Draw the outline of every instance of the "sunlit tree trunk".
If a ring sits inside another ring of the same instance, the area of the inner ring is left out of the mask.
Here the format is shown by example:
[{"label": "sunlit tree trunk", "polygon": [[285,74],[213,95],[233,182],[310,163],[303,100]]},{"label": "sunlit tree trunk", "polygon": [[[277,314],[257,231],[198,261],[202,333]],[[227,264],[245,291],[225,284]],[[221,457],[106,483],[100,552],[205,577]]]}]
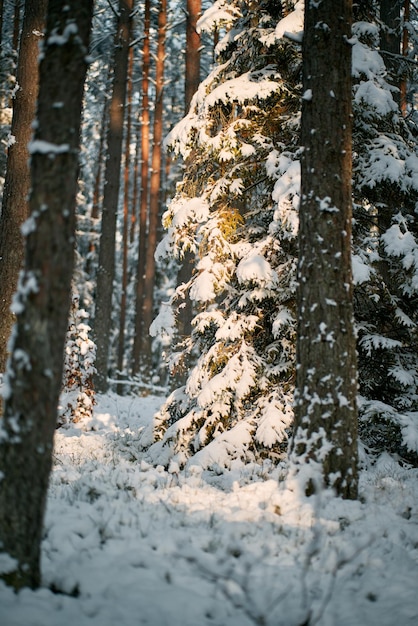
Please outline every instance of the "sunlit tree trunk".
[{"label": "sunlit tree trunk", "polygon": [[3,574],[3,578],[17,589],[24,586],[38,587],[40,580],[40,548],[47,490],[52,458],[53,437],[57,420],[57,408],[62,378],[64,345],[69,313],[75,237],[75,215],[81,111],[93,0],[75,0],[69,5],[67,0],[49,0],[44,53],[40,68],[40,85],[35,138],[31,145],[31,190],[29,204],[31,216],[31,227],[27,234],[25,264],[20,284],[16,327],[6,379],[7,392],[0,432],[0,546],[16,561],[10,571]]},{"label": "sunlit tree trunk", "polygon": [[153,131],[153,143],[151,167],[148,229],[144,286],[144,293],[142,313],[143,317],[143,355],[147,368],[147,374],[149,375],[152,361],[151,346],[151,340],[149,330],[153,317],[153,299],[155,283],[155,251],[157,242],[160,205],[160,191],[162,156],[163,112],[164,69],[167,14],[167,0],[160,0],[159,5],[157,52],[156,60],[155,97]]},{"label": "sunlit tree trunk", "polygon": [[352,217],[351,194],[351,48],[348,42],[351,35],[352,0],[323,0],[305,3],[305,24],[303,44],[303,94],[301,140],[303,151],[301,161],[302,190],[300,216],[298,280],[299,284],[298,305],[297,369],[295,399],[295,418],[292,456],[305,490],[308,495],[325,485],[333,488],[339,496],[357,498],[357,421],[356,398],[357,384],[355,339],[353,329],[351,254],[351,223]]},{"label": "sunlit tree trunk", "polygon": [[145,0],[142,81],[142,104],[141,127],[141,172],[140,177],[141,183],[139,217],[139,235],[136,280],[135,325],[132,365],[133,374],[139,374],[141,358],[142,340],[144,333],[143,311],[144,283],[148,225],[147,227],[148,209],[149,170],[150,134],[149,89],[150,55],[150,0]]},{"label": "sunlit tree trunk", "polygon": [[94,323],[94,335],[97,348],[96,359],[97,374],[95,378],[95,387],[98,392],[105,392],[108,387],[107,379],[109,354],[113,285],[115,266],[115,244],[116,222],[120,184],[124,113],[126,96],[129,47],[132,24],[132,18],[133,0],[119,0],[119,15],[115,40],[114,71],[112,93],[110,107],[109,128],[107,138],[107,157],[105,175],[100,244],[97,277],[96,304]]},{"label": "sunlit tree trunk", "polygon": [[32,124],[35,113],[38,84],[38,45],[44,26],[47,0],[26,0],[17,71],[17,81],[18,87],[14,101],[11,134],[14,138],[14,142],[9,148],[0,222],[0,372],[4,372],[7,358],[7,345],[14,320],[14,316],[10,309],[13,295],[16,289],[19,272],[23,265],[24,251],[23,239],[20,230],[23,223],[28,218],[28,203],[27,198],[30,185],[28,143],[32,134]]}]

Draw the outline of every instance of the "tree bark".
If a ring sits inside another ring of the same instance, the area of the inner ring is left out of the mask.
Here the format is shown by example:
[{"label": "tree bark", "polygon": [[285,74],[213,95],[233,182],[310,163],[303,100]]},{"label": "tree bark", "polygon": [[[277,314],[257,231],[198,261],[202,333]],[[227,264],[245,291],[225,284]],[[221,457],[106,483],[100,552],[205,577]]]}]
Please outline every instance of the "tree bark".
[{"label": "tree bark", "polygon": [[[384,60],[394,84],[400,88],[401,82],[400,57],[399,59],[401,44],[400,21],[401,14],[400,9],[400,2],[397,0],[380,0],[380,18],[381,22],[380,39],[380,47],[383,52],[389,53],[388,56],[384,55]],[[400,92],[393,95],[399,104],[400,102]]]},{"label": "tree bark", "polygon": [[150,130],[149,91],[150,53],[150,0],[145,0],[142,81],[142,109],[141,132],[141,184],[139,218],[139,236],[136,281],[135,326],[132,360],[132,370],[134,375],[139,373],[141,360],[142,340],[144,334],[143,315],[144,283],[146,257],[147,237],[149,174]]},{"label": "tree bark", "polygon": [[40,548],[47,490],[52,458],[53,437],[57,419],[57,408],[62,379],[64,345],[69,313],[75,237],[75,215],[81,111],[93,0],[75,0],[69,5],[67,0],[49,0],[44,55],[41,63],[37,123],[34,140],[31,144],[31,173],[32,187],[30,195],[31,228],[27,234],[25,263],[18,294],[17,322],[6,379],[7,394],[5,400],[4,417],[0,426],[0,541],[3,550],[15,559],[14,569],[2,577],[17,589],[24,586],[38,587],[40,580]]},{"label": "tree bark", "polygon": [[110,341],[111,314],[114,275],[115,267],[115,244],[116,222],[120,184],[123,129],[130,36],[131,37],[133,0],[119,0],[119,15],[115,40],[114,72],[107,143],[108,154],[106,163],[100,244],[97,278],[96,305],[94,324],[94,335],[97,348],[95,385],[96,391],[103,393],[107,391],[108,385],[107,379]]},{"label": "tree bark", "polygon": [[292,456],[299,470],[303,467],[301,478],[308,496],[323,485],[333,487],[338,495],[348,498],[357,498],[357,420],[356,399],[357,383],[355,338],[353,328],[351,257],[351,221],[352,217],[351,194],[351,50],[350,46],[352,5],[350,0],[323,0],[317,3],[305,3],[305,26],[303,44],[303,92],[301,139],[303,150],[301,161],[301,193],[298,277],[299,284],[298,305],[297,370],[295,398],[295,417]]},{"label": "tree bark", "polygon": [[153,310],[155,279],[155,252],[158,235],[158,227],[160,208],[160,194],[162,151],[163,119],[163,100],[164,78],[165,48],[167,13],[167,0],[159,0],[158,34],[156,64],[154,120],[153,125],[153,145],[151,166],[148,231],[144,283],[144,294],[142,311],[143,325],[143,354],[148,376],[151,370],[152,356],[152,348],[149,330],[153,317]]},{"label": "tree bark", "polygon": [[[201,0],[187,0],[186,44],[185,83],[185,115],[188,113],[193,95],[197,91],[200,81],[200,51],[201,39],[197,29],[197,21],[201,12]],[[181,312],[177,320],[177,332],[180,343],[190,336],[192,330],[193,308],[191,300],[186,292]],[[185,255],[178,273],[177,280],[177,285],[187,284],[191,279],[195,262],[194,255],[187,251]],[[184,363],[185,367],[175,375],[173,382],[175,387],[185,382],[185,378],[187,375],[188,364]]]},{"label": "tree bark", "polygon": [[129,213],[130,169],[131,160],[130,156],[131,138],[132,95],[133,83],[133,72],[134,50],[131,46],[129,53],[127,83],[127,106],[125,148],[124,177],[123,221],[122,250],[122,275],[121,294],[119,324],[118,353],[117,367],[120,374],[124,368],[125,340],[126,313],[127,299],[128,275],[128,251],[129,229]]},{"label": "tree bark", "polygon": [[24,251],[23,239],[20,230],[23,223],[28,218],[28,194],[30,185],[28,143],[32,135],[32,123],[34,118],[38,88],[38,46],[45,20],[47,0],[26,0],[17,70],[17,81],[18,87],[14,101],[11,134],[15,142],[9,148],[0,222],[0,373],[5,371],[7,356],[7,345],[14,320],[14,316],[10,308],[13,294],[16,290],[19,272],[23,265]]}]

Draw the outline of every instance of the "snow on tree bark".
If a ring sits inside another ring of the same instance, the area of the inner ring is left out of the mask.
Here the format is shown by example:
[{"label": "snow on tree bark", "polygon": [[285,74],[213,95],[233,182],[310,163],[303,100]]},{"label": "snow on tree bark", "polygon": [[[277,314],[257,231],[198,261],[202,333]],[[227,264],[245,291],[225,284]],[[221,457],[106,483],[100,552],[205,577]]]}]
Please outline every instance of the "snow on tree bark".
[{"label": "snow on tree bark", "polygon": [[292,457],[299,470],[307,494],[311,494],[322,484],[332,487],[343,497],[353,498],[357,497],[357,417],[356,400],[357,380],[355,338],[353,328],[351,257],[351,222],[352,218],[351,195],[351,47],[348,41],[351,34],[351,0],[324,0],[318,3],[307,2],[305,6],[305,24],[303,44],[303,81],[301,142],[304,147],[301,162],[301,192],[298,277],[299,284],[298,311],[297,364],[295,399],[295,420]]},{"label": "snow on tree bark", "polygon": [[17,320],[12,343],[12,354],[6,375],[3,419],[0,428],[0,542],[3,550],[14,559],[13,569],[3,576],[15,588],[26,586],[37,587],[40,582],[40,547],[48,481],[52,459],[53,436],[57,420],[57,408],[62,378],[64,345],[69,311],[75,236],[75,206],[77,186],[80,120],[93,1],[78,0],[68,4],[67,0],[49,0],[47,26],[43,57],[40,67],[40,83],[35,141],[31,145],[31,192],[29,201],[31,228],[26,229],[26,258],[16,301]]}]

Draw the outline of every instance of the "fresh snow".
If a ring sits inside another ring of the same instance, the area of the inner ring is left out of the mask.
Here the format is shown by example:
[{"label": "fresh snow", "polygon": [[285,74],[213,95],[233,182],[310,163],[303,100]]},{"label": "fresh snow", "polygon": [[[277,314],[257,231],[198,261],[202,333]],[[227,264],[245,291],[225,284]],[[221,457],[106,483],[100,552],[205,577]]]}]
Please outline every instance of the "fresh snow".
[{"label": "fresh snow", "polygon": [[[418,470],[402,467],[386,454],[372,466],[365,463],[361,475],[361,502],[349,502],[324,496],[308,500],[300,494],[291,479],[284,483],[284,466],[246,464],[236,461],[229,471],[211,472],[192,465],[182,473],[174,462],[167,468],[151,465],[141,447],[141,434],[149,429],[163,398],[119,397],[111,394],[100,397],[93,417],[56,431],[54,462],[49,493],[42,553],[43,587],[36,591],[25,589],[17,594],[0,582],[0,624],[7,626],[206,626],[297,626],[308,622],[320,626],[415,626],[418,622]],[[11,564],[4,555],[0,559],[0,567],[6,571]]]}]

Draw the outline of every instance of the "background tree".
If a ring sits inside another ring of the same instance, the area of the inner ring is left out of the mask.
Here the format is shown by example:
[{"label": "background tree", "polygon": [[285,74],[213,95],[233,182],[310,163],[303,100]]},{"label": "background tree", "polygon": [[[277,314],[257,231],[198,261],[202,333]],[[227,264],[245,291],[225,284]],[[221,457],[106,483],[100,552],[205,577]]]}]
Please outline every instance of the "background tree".
[{"label": "background tree", "polygon": [[0,440],[0,541],[4,550],[14,559],[13,569],[3,577],[17,589],[23,586],[37,587],[40,581],[39,560],[47,488],[52,459],[52,447],[57,418],[57,407],[62,378],[64,345],[69,311],[75,235],[75,205],[77,185],[80,121],[93,1],[75,0],[69,5],[67,0],[49,0],[43,58],[40,67],[40,85],[35,136],[30,146],[31,160],[30,228],[26,229],[26,259],[18,293],[17,319],[11,358],[6,377],[6,393]]},{"label": "background tree", "polygon": [[7,355],[7,345],[14,319],[11,309],[12,297],[17,287],[18,275],[23,264],[24,246],[20,228],[28,216],[28,203],[27,199],[30,184],[28,144],[32,134],[32,122],[34,118],[38,86],[38,56],[39,42],[43,32],[47,0],[26,0],[25,4],[16,78],[17,84],[13,106],[13,115],[11,129],[12,142],[8,149],[7,167],[0,218],[0,373],[5,371]]},{"label": "background tree", "polygon": [[151,162],[151,172],[149,186],[149,198],[148,231],[145,262],[144,289],[142,311],[142,325],[143,329],[142,342],[142,358],[145,365],[145,372],[149,376],[152,366],[152,344],[149,331],[154,315],[155,261],[155,251],[158,239],[158,226],[160,215],[161,182],[162,166],[163,112],[164,102],[163,98],[164,90],[165,49],[167,20],[167,0],[160,0],[159,5],[155,84],[155,96],[153,130],[153,144]]},{"label": "background tree", "polygon": [[108,151],[106,164],[102,213],[100,244],[97,274],[97,281],[94,324],[94,336],[97,347],[96,364],[97,371],[95,384],[97,392],[104,392],[108,389],[107,377],[108,369],[113,283],[115,271],[115,245],[116,223],[119,195],[123,134],[124,113],[127,87],[127,77],[129,49],[131,38],[133,0],[120,0],[118,18],[114,45],[115,45],[114,69],[109,126],[107,141]]}]

